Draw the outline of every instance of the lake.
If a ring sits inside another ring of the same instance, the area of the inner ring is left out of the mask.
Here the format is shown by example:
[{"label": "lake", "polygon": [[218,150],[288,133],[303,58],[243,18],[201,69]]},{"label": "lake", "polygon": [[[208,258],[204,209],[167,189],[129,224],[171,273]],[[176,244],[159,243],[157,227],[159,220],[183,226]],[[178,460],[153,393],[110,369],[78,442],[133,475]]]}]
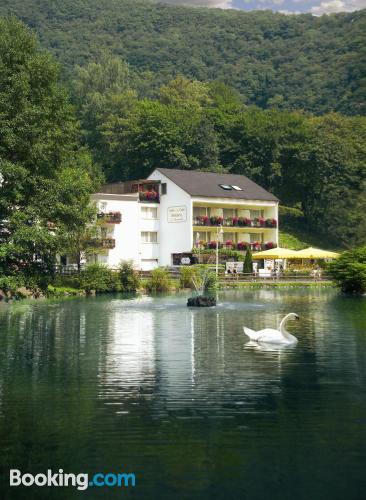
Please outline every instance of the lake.
[{"label": "lake", "polygon": [[[187,309],[187,294],[134,298],[107,295],[58,301],[21,302],[0,306],[0,498],[136,498],[140,499],[363,500],[366,492],[366,298],[345,298],[332,288],[263,289],[219,292],[217,307],[208,309]],[[10,467],[35,474],[51,469],[77,473],[118,472],[135,473],[136,487],[93,487],[81,492],[73,488],[8,487]],[[289,324],[288,329],[300,339],[296,346],[278,350],[248,344],[241,326],[257,329],[275,326],[288,311],[300,314],[300,321]]]}]

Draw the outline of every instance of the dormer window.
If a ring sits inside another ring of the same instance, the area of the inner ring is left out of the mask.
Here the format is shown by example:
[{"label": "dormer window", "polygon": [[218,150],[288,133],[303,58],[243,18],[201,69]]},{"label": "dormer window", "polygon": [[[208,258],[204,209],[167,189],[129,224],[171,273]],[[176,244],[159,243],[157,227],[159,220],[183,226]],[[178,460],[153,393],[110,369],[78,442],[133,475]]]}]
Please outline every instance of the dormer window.
[{"label": "dormer window", "polygon": [[231,185],[232,188],[237,191],[242,191],[242,188],[238,187],[240,186],[235,185]]},{"label": "dormer window", "polygon": [[229,185],[223,184],[219,184],[220,187],[225,190],[232,190],[232,187]]}]

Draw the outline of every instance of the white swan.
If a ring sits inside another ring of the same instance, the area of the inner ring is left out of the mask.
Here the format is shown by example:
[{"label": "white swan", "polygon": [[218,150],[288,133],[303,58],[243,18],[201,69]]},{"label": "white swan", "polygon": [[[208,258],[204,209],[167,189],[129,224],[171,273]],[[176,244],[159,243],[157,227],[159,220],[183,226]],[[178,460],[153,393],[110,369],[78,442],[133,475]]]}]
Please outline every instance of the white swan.
[{"label": "white swan", "polygon": [[246,335],[252,340],[257,342],[261,342],[271,344],[288,344],[286,345],[297,343],[297,338],[286,330],[285,325],[287,321],[292,319],[299,320],[299,316],[294,313],[288,313],[282,320],[279,326],[279,330],[268,328],[259,331],[255,331],[250,329],[246,327],[243,327],[245,335]]}]

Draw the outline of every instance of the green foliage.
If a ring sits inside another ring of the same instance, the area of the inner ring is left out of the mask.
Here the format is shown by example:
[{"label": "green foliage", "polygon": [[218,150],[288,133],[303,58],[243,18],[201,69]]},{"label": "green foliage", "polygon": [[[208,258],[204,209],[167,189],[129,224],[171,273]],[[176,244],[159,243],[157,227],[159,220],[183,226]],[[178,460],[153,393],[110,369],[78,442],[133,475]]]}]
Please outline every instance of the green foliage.
[{"label": "green foliage", "polygon": [[52,285],[48,285],[47,292],[47,296],[50,297],[55,298],[59,298],[67,296],[75,296],[82,295],[83,292],[79,289],[78,288],[64,287],[56,287]]},{"label": "green foliage", "polygon": [[35,276],[43,279],[42,288],[47,286],[46,276],[52,272],[56,253],[62,251],[62,237],[65,232],[85,223],[84,210],[96,185],[92,178],[93,172],[89,155],[79,145],[79,131],[73,108],[68,101],[67,95],[59,83],[58,66],[49,55],[40,50],[33,34],[23,25],[14,18],[0,20],[0,197],[0,271],[7,274],[23,273],[26,277]]},{"label": "green foliage", "polygon": [[193,280],[196,279],[197,271],[196,266],[181,266],[180,271],[179,284],[180,288],[193,288]]},{"label": "green foliage", "polygon": [[253,268],[252,253],[250,249],[249,248],[246,252],[243,267],[243,272],[249,274],[253,272]]},{"label": "green foliage", "polygon": [[163,292],[168,291],[173,287],[172,281],[170,277],[169,271],[165,268],[161,267],[162,268],[157,268],[151,271],[151,277],[145,281],[144,286],[148,292]]},{"label": "green foliage", "polygon": [[279,246],[282,248],[286,248],[294,250],[301,250],[310,246],[312,245],[306,243],[298,238],[294,235],[284,231],[280,231],[279,234]]},{"label": "green foliage", "polygon": [[[53,52],[66,69],[65,73],[70,75],[75,64],[83,66],[101,57],[99,53],[109,50],[112,54],[128,61],[129,73],[118,73],[118,80],[133,79],[140,93],[147,97],[158,94],[158,88],[179,74],[191,79],[203,81],[218,81],[230,84],[240,93],[244,102],[262,107],[275,107],[279,109],[303,109],[319,114],[335,110],[349,114],[365,114],[365,88],[363,77],[365,73],[364,41],[366,10],[329,16],[314,17],[308,14],[292,16],[267,11],[245,12],[229,10],[188,8],[138,0],[66,0],[59,2],[32,0],[1,0],[0,15],[6,15],[10,12],[23,19],[36,30],[45,47]],[[97,83],[104,75],[97,73]]]},{"label": "green foliage", "polygon": [[135,292],[140,288],[141,284],[140,279],[138,273],[134,270],[132,261],[122,261],[119,266],[119,278],[121,287],[121,291],[128,292]]},{"label": "green foliage", "polygon": [[[228,248],[222,248],[218,250],[219,254],[219,261],[226,260],[233,260],[239,262],[244,261],[244,253],[236,250],[232,250]],[[215,261],[214,257],[216,254],[216,249],[203,249],[205,250],[200,249],[199,254],[200,252],[200,258],[202,262],[206,259],[210,261],[211,263]],[[198,256],[198,248],[193,248],[193,252]]]},{"label": "green foliage", "polygon": [[205,277],[204,286],[204,291],[208,291],[217,289],[219,286],[218,280],[216,276],[216,273],[212,271],[209,271]]},{"label": "green foliage", "polygon": [[22,286],[24,286],[24,282],[21,278],[14,276],[4,276],[0,275],[0,290],[5,293],[8,293],[15,294],[18,288]]},{"label": "green foliage", "polygon": [[80,288],[84,290],[88,293],[95,291],[96,293],[107,292],[115,292],[120,290],[119,275],[104,265],[96,263],[97,264],[89,264],[86,268],[82,270],[79,276],[79,280]]},{"label": "green foliage", "polygon": [[352,251],[344,252],[339,258],[328,265],[328,272],[332,279],[333,279],[345,294],[366,294],[366,245]]}]

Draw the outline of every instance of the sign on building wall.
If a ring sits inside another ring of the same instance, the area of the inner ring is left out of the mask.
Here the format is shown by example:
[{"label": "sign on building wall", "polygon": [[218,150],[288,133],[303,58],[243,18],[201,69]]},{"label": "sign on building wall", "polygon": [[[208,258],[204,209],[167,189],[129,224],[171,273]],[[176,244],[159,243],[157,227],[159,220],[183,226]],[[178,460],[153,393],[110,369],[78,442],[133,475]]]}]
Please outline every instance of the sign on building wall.
[{"label": "sign on building wall", "polygon": [[187,219],[187,207],[185,206],[177,206],[175,207],[168,207],[167,212],[167,218],[169,223],[185,222]]}]

